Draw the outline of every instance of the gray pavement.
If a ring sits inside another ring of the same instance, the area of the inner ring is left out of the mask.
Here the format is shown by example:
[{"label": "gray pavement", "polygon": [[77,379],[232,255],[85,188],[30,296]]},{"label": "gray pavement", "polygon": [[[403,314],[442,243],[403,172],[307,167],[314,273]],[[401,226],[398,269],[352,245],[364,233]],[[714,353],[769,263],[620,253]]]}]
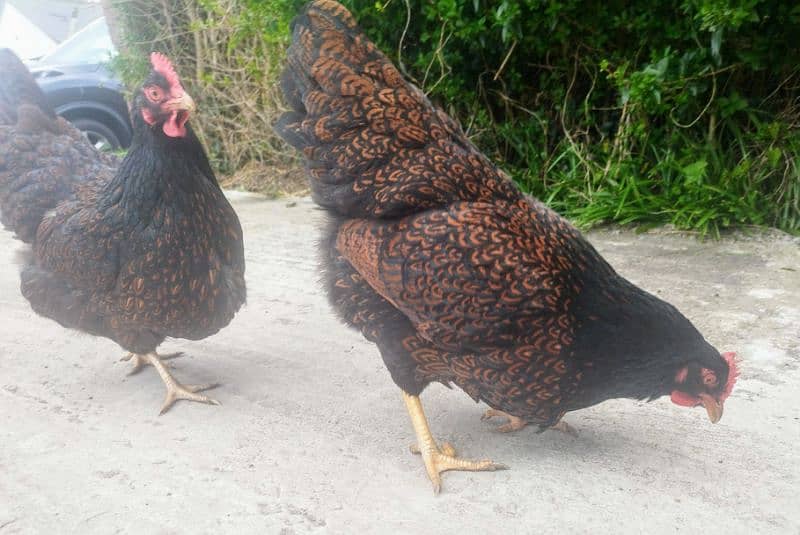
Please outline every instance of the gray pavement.
[{"label": "gray pavement", "polygon": [[180,402],[165,416],[157,416],[165,390],[153,369],[127,378],[129,363],[117,362],[124,352],[112,342],[70,332],[34,314],[19,293],[15,251],[22,246],[6,232],[0,232],[0,535],[23,533],[137,534],[230,533],[637,533],[800,533],[800,240],[776,233],[706,242],[663,230],[645,234],[612,230],[592,231],[588,237],[622,274],[677,305],[720,350],[737,350],[744,360],[742,375],[719,424],[710,425],[703,410],[677,407],[664,398],[652,403],[616,400],[567,415],[579,437],[529,428],[508,436],[491,431],[497,423],[479,421],[483,409],[461,392],[433,384],[422,396],[435,436],[453,442],[463,456],[492,459],[512,467],[500,473],[444,473],[442,494],[434,498],[420,459],[407,451],[414,437],[401,398],[373,345],[338,323],[320,290],[316,268],[316,222],[323,217],[308,199],[268,201],[251,195],[232,194],[245,230],[249,302],[226,330],[204,341],[169,340],[161,350],[188,352],[175,362],[175,375],[185,382],[223,382],[212,394],[223,403],[218,407]]}]

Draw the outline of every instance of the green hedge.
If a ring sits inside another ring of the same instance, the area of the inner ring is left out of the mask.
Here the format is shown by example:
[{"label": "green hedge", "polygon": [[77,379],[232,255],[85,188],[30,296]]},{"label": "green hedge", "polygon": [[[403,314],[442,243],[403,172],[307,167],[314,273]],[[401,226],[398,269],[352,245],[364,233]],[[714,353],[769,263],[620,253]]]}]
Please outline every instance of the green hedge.
[{"label": "green hedge", "polygon": [[[344,0],[364,28],[414,82],[462,122],[469,135],[526,189],[582,224],[610,221],[648,225],[668,223],[706,233],[741,224],[765,224],[800,233],[800,5],[774,0],[591,1],[501,0]],[[276,83],[288,37],[288,22],[302,5],[302,0],[131,0],[117,3],[127,48],[120,64],[133,80],[130,67],[156,47],[174,55],[187,84],[201,94],[205,137],[219,165],[230,172],[252,159],[275,164],[294,157],[268,130],[281,108]]]},{"label": "green hedge", "polygon": [[113,65],[130,89],[136,88],[149,70],[148,55],[154,50],[166,53],[177,68],[184,85],[199,104],[199,116],[192,124],[205,142],[215,167],[224,173],[233,173],[254,162],[264,164],[263,181],[269,181],[273,175],[269,166],[283,167],[296,156],[271,129],[282,110],[282,99],[277,82],[282,67],[285,50],[289,43],[289,22],[303,4],[302,0],[127,0],[105,2],[106,15],[110,18],[120,53]]},{"label": "green hedge", "polygon": [[384,4],[361,0],[346,0],[364,28],[412,78],[461,121],[476,143],[504,165],[524,188],[585,225],[603,221],[649,224],[673,223],[678,227],[716,233],[720,228],[742,224],[770,224],[797,233],[800,227],[800,4],[771,0],[597,1],[497,0],[392,0]]}]

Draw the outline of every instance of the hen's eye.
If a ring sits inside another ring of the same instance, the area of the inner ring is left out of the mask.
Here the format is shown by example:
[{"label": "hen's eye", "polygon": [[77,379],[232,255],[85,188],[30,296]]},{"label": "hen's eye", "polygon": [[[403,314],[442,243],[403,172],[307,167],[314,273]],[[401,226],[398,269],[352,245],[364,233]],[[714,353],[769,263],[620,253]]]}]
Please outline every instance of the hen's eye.
[{"label": "hen's eye", "polygon": [[706,386],[711,387],[716,387],[718,384],[718,380],[715,373],[712,371],[704,368],[702,371],[702,376],[703,382]]},{"label": "hen's eye", "polygon": [[162,91],[157,87],[150,87],[145,89],[145,93],[149,100],[156,102],[162,100],[163,96]]}]

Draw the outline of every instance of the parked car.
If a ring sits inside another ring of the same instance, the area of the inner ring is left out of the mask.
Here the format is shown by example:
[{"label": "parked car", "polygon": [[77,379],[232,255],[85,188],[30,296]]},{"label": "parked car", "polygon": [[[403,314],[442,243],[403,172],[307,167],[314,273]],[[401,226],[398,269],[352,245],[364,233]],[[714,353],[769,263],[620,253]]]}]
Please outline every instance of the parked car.
[{"label": "parked car", "polygon": [[90,141],[100,150],[115,150],[127,148],[131,141],[132,133],[127,104],[123,95],[124,87],[106,65],[116,53],[105,20],[102,16],[62,43],[54,50],[29,66],[36,79],[56,113],[69,121],[86,134]]}]

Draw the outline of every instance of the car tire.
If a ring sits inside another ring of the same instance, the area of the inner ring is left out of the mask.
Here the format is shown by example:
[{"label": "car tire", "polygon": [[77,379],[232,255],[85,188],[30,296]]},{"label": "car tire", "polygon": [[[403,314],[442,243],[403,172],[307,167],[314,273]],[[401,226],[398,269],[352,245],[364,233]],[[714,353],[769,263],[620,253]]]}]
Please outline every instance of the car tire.
[{"label": "car tire", "polygon": [[88,118],[78,118],[71,121],[74,126],[84,133],[92,144],[100,151],[115,151],[121,149],[121,144],[117,136],[111,128],[96,120]]}]

